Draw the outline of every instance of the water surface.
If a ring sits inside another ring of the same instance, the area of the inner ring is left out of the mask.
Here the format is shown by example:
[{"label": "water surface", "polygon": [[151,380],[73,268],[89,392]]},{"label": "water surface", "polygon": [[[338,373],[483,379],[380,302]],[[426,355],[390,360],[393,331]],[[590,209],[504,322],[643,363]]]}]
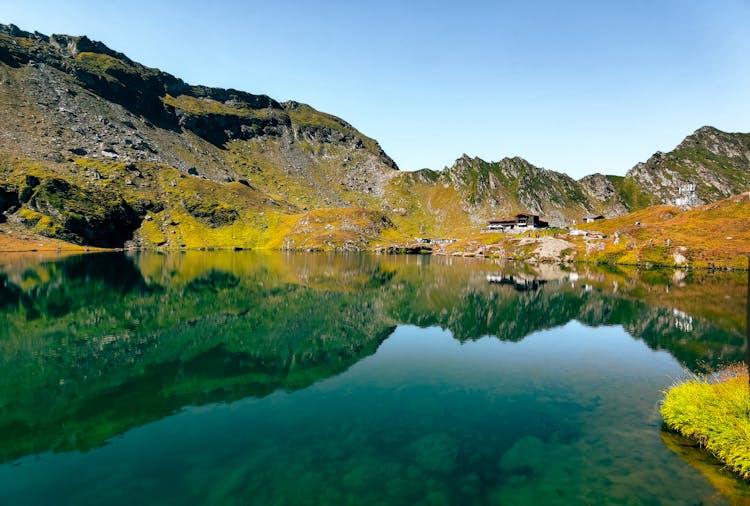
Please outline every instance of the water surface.
[{"label": "water surface", "polygon": [[0,504],[725,504],[742,500],[746,487],[721,488],[664,444],[658,407],[662,391],[687,371],[701,372],[744,358],[744,278],[725,274],[544,269],[452,258],[187,252],[171,254],[101,254],[46,260],[5,256],[0,278],[0,365]]}]

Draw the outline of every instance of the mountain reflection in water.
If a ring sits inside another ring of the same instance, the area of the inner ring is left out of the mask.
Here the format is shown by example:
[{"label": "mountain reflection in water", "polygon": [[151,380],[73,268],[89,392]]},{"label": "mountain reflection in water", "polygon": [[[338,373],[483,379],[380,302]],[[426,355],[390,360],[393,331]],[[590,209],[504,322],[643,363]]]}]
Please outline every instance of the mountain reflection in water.
[{"label": "mountain reflection in water", "polygon": [[0,272],[0,333],[0,461],[5,461],[40,452],[92,449],[131,428],[166,417],[184,407],[266,396],[277,390],[294,391],[340,373],[377,350],[399,325],[446,328],[460,343],[485,337],[516,342],[539,330],[562,326],[574,319],[586,326],[619,325],[653,349],[665,350],[693,372],[744,359],[744,286],[742,276],[676,271],[599,270],[585,266],[574,273],[550,266],[505,265],[471,259],[353,255],[264,254],[247,252],[96,253],[44,261],[7,256]]}]

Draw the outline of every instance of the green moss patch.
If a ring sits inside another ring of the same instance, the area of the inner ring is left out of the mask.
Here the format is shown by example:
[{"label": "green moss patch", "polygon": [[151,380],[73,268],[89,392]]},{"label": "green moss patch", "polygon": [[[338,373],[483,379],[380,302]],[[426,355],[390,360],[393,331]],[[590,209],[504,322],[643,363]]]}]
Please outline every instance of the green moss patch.
[{"label": "green moss patch", "polygon": [[187,95],[180,95],[175,97],[168,94],[161,98],[163,102],[176,108],[195,115],[226,115],[247,118],[270,119],[273,115],[271,109],[253,109],[242,103],[231,104],[222,102],[208,98],[200,98]]},{"label": "green moss patch", "polygon": [[105,54],[90,52],[80,52],[76,57],[76,63],[83,69],[96,74],[104,76],[110,76],[118,78],[124,75],[133,76],[137,74],[137,70],[127,63],[121,60]]}]

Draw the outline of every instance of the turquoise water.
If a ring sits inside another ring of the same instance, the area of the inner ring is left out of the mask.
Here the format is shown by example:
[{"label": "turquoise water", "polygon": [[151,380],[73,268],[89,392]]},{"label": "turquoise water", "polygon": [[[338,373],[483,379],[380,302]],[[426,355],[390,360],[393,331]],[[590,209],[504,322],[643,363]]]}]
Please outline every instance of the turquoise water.
[{"label": "turquoise water", "polygon": [[[685,374],[743,358],[743,315],[734,314],[745,305],[742,278],[722,277],[695,279],[629,272],[542,272],[472,260],[312,255],[267,255],[197,252],[172,255],[102,255],[46,261],[10,258],[4,265],[0,306],[8,323],[0,335],[0,361],[4,372],[0,390],[0,504],[652,504],[728,504],[729,500],[700,472],[664,446],[658,409],[661,391]],[[715,289],[724,294],[718,310],[686,312]],[[514,283],[487,283],[487,273],[503,274]]]}]

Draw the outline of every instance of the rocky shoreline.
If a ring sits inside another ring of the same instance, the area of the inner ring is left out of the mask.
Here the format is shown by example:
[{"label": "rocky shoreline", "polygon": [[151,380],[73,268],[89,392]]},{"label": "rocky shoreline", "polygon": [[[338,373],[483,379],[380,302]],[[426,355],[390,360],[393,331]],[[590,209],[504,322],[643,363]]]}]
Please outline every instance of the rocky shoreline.
[{"label": "rocky shoreline", "polygon": [[[367,249],[359,248],[288,248],[283,251],[306,252],[328,252],[349,253],[368,252],[381,255],[427,255],[497,259],[534,265],[547,264],[569,265],[582,264],[635,266],[641,269],[661,268],[684,269],[703,269],[711,271],[746,271],[748,265],[740,264],[739,260],[744,261],[744,256],[729,262],[718,259],[699,265],[684,264],[680,265],[654,262],[605,262],[595,259],[589,259],[579,253],[586,250],[586,242],[581,239],[550,236],[539,237],[518,237],[506,238],[504,242],[481,244],[471,240],[457,241],[451,244],[437,245],[418,243],[398,243],[383,245]],[[228,247],[172,248],[98,248],[78,245],[16,230],[5,224],[0,224],[0,254],[7,253],[39,252],[76,253],[133,250],[147,251],[192,250],[212,251],[241,250],[282,251],[275,248],[251,248],[239,246]]]}]

